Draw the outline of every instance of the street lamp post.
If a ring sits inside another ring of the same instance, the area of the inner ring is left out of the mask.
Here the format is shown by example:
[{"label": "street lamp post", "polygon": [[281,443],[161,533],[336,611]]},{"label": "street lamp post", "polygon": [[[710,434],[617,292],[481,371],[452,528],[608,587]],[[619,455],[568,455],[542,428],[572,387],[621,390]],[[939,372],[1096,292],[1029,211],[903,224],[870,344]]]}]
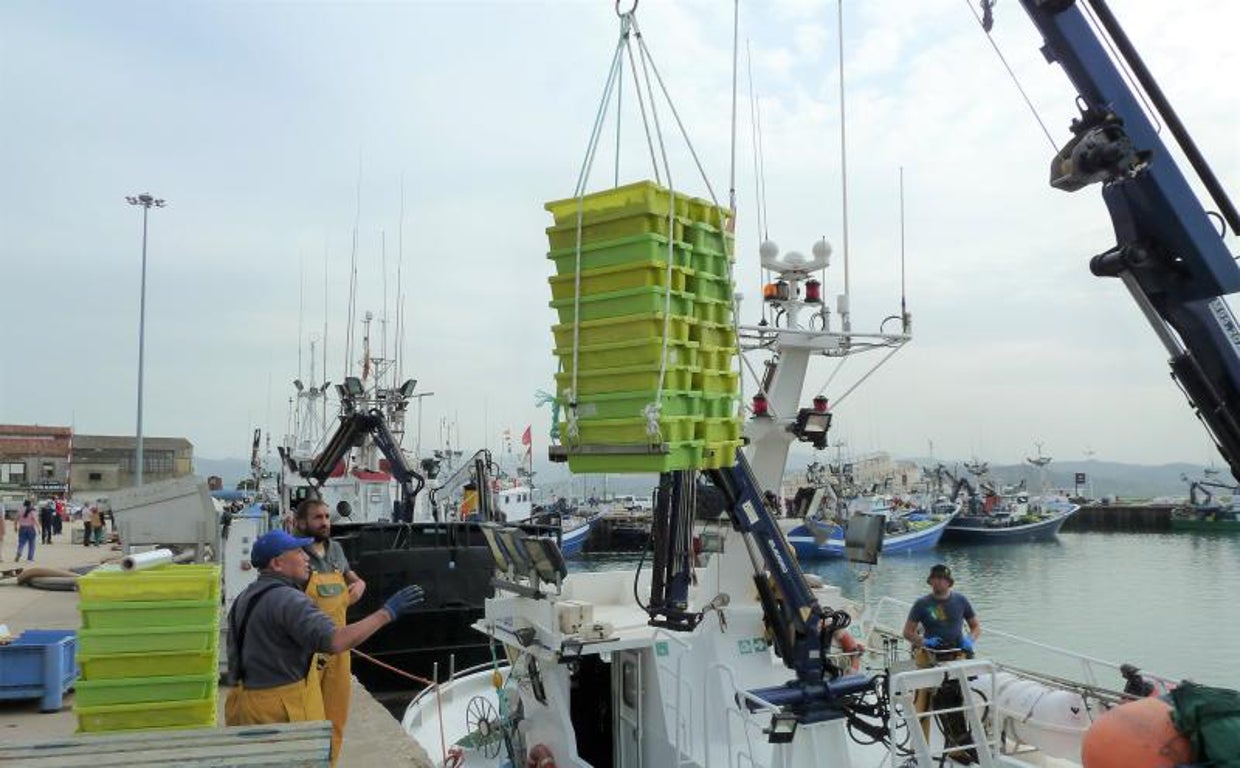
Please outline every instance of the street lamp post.
[{"label": "street lamp post", "polygon": [[143,482],[144,457],[143,452],[143,381],[144,359],[145,297],[146,275],[148,214],[151,207],[162,208],[167,204],[164,200],[155,198],[147,192],[136,196],[126,196],[127,204],[143,207],[142,256],[140,302],[139,343],[137,390],[137,413],[135,463],[135,486],[141,486]]}]

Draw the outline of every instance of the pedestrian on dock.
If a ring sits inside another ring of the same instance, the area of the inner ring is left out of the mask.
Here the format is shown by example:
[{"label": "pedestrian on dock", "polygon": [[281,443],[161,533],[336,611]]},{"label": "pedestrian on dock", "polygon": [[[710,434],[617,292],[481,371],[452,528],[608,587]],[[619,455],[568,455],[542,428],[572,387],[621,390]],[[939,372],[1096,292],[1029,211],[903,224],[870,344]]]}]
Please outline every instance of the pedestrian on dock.
[{"label": "pedestrian on dock", "polygon": [[81,518],[83,523],[84,531],[83,544],[88,547],[92,545],[93,541],[92,521],[92,511],[93,505],[84,505],[81,512]]},{"label": "pedestrian on dock", "polygon": [[103,515],[97,504],[91,506],[90,515],[90,531],[92,535],[92,539],[91,543],[96,546],[102,546],[105,538],[105,527]]},{"label": "pedestrian on dock", "polygon": [[32,562],[34,558],[36,534],[38,522],[33,503],[30,499],[26,499],[14,522],[14,528],[18,535],[17,552],[15,562],[20,561],[23,549],[28,549],[27,560]]},{"label": "pedestrian on dock", "polygon": [[3,547],[7,529],[8,518],[5,503],[0,499],[0,562],[3,562]]},{"label": "pedestrian on dock", "polygon": [[[953,591],[954,579],[950,568],[944,564],[936,564],[931,569],[926,581],[932,591],[915,601],[908,615],[903,631],[903,637],[914,647],[917,666],[921,668],[931,667],[938,663],[973,656],[974,646],[981,633],[981,625],[970,602],[963,594]],[[920,689],[914,704],[918,713],[928,710],[932,689]],[[922,718],[923,731],[928,735],[930,718]],[[965,633],[964,628],[967,623],[969,632]]]},{"label": "pedestrian on dock", "polygon": [[[304,549],[309,559],[311,573],[305,591],[320,609],[331,618],[337,627],[345,627],[347,608],[361,599],[367,584],[351,568],[340,544],[331,539],[331,509],[322,499],[306,499],[299,504],[294,515],[294,535],[312,540]],[[332,753],[339,754],[349,710],[351,691],[351,653],[345,652],[331,654],[321,672],[322,694],[325,712],[332,725]]]},{"label": "pedestrian on dock", "polygon": [[38,514],[41,536],[40,543],[45,544],[51,544],[53,530],[55,511],[54,501],[48,499],[40,505]]},{"label": "pedestrian on dock", "polygon": [[[321,720],[326,719],[320,675],[323,655],[345,653],[365,641],[380,628],[411,611],[424,600],[421,586],[408,585],[389,597],[381,608],[357,622],[340,627],[304,592],[311,577],[310,558],[304,548],[315,542],[312,538],[298,538],[278,529],[259,536],[251,548],[251,564],[260,570],[259,578],[238,596],[229,614],[227,642],[230,678],[235,682],[225,704],[226,725],[252,725]],[[340,755],[333,747],[331,758],[333,766]]]}]

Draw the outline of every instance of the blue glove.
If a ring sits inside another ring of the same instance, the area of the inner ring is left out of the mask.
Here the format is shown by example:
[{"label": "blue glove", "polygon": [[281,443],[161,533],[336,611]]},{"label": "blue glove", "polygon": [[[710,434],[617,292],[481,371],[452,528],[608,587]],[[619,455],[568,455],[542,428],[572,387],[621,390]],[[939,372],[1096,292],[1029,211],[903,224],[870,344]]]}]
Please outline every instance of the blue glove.
[{"label": "blue glove", "polygon": [[960,643],[960,648],[967,653],[972,653],[974,650],[975,642],[972,636],[965,634]]},{"label": "blue glove", "polygon": [[383,607],[391,616],[393,620],[409,613],[424,600],[424,591],[419,585],[410,585],[403,588],[388,598]]},{"label": "blue glove", "polygon": [[942,639],[936,636],[932,636],[924,638],[922,643],[925,648],[936,649],[942,644]]}]

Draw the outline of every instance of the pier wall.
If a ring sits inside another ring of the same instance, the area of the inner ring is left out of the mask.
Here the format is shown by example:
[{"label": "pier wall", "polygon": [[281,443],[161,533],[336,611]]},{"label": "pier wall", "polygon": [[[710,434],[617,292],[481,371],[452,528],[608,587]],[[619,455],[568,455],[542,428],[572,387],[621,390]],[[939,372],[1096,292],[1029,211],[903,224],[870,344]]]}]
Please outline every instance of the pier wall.
[{"label": "pier wall", "polygon": [[1090,504],[1083,507],[1065,522],[1061,530],[1068,532],[1104,531],[1127,532],[1147,532],[1170,531],[1172,505],[1143,504],[1139,505],[1111,504]]}]

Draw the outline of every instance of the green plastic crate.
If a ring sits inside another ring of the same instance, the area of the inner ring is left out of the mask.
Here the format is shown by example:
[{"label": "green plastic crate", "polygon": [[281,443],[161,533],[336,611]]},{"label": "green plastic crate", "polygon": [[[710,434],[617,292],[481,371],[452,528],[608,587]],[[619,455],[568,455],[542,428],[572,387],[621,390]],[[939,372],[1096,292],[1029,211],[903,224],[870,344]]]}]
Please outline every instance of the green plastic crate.
[{"label": "green plastic crate", "polygon": [[116,629],[158,627],[219,625],[220,604],[213,601],[170,601],[133,602],[125,601],[81,602],[79,606],[83,629]]},{"label": "green plastic crate", "polygon": [[700,300],[731,301],[734,292],[732,281],[725,277],[719,277],[705,273],[695,274],[689,281],[690,291]]},{"label": "green plastic crate", "polygon": [[81,673],[81,679],[92,680],[208,674],[218,674],[218,658],[215,650],[205,651],[170,652],[102,655],[92,656],[79,654],[77,660]]},{"label": "green plastic crate", "polygon": [[702,419],[695,424],[695,438],[704,441],[709,446],[716,443],[740,440],[742,429],[741,419],[734,417],[713,417]]},{"label": "green plastic crate", "polygon": [[75,707],[89,707],[154,702],[203,699],[216,694],[218,682],[218,673],[201,675],[178,675],[174,676],[93,680],[78,680],[75,685]]},{"label": "green plastic crate", "polygon": [[[588,245],[600,245],[620,239],[628,239],[652,235],[659,236],[665,241],[664,248],[666,253],[666,240],[671,232],[672,239],[679,242],[685,241],[688,220],[680,217],[671,220],[665,215],[652,214],[638,209],[621,210],[610,216],[596,218],[580,227],[580,242],[583,248]],[[575,221],[562,226],[558,225],[546,228],[549,246],[553,254],[558,251],[574,252],[578,243],[578,227]],[[689,248],[687,241],[683,247]]]},{"label": "green plastic crate", "polygon": [[[611,267],[661,263],[666,265],[669,255],[668,239],[660,234],[647,233],[588,243],[583,241],[579,268],[583,271]],[[554,249],[548,253],[547,258],[555,263],[557,275],[571,275],[579,271],[575,239],[566,246]],[[687,243],[678,241],[671,246],[670,251],[673,267],[692,268],[695,254]]]},{"label": "green plastic crate", "polygon": [[707,322],[696,322],[692,328],[691,339],[699,342],[704,346],[729,348],[733,350],[737,350],[737,334],[734,326],[726,324]]},{"label": "green plastic crate", "polygon": [[[618,210],[637,209],[667,216],[672,206],[673,197],[670,190],[652,181],[646,180],[582,196],[547,202],[543,207],[555,217],[557,225],[575,224],[579,213],[585,220],[613,214]],[[693,209],[693,201],[688,195],[677,193],[674,198],[677,215],[689,217]]]},{"label": "green plastic crate", "polygon": [[580,346],[575,356],[572,347],[556,348],[553,353],[560,358],[564,370],[571,370],[575,357],[580,370],[597,370],[647,364],[658,364],[663,361],[665,345],[668,365],[697,367],[698,344],[694,342],[678,342],[670,341],[665,344],[660,339],[641,339],[637,341]]},{"label": "green plastic crate", "polygon": [[728,252],[726,235],[722,234],[719,228],[708,223],[694,220],[685,230],[685,238],[695,250],[702,249],[723,254]]},{"label": "green plastic crate", "polygon": [[743,444],[743,440],[736,440],[705,445],[703,453],[702,469],[717,469],[735,466],[736,461],[736,452]]},{"label": "green plastic crate", "polygon": [[669,301],[667,290],[657,287],[642,287],[610,292],[587,297],[562,299],[550,302],[550,306],[558,312],[559,323],[570,323],[577,319],[585,321],[643,313],[662,313],[669,310],[671,315],[688,315],[696,310],[692,293],[671,291]]},{"label": "green plastic crate", "polygon": [[569,452],[567,458],[570,470],[575,473],[658,473],[678,470],[699,468],[702,464],[704,446],[701,441],[689,441],[677,444],[669,444],[667,453],[633,454],[586,454]]},{"label": "green plastic crate", "polygon": [[[682,417],[662,417],[658,420],[659,434],[652,437],[647,432],[648,421],[644,417],[612,419],[590,419],[578,421],[579,436],[569,445],[588,445],[631,446],[642,448],[651,443],[679,443],[694,440],[698,417],[686,416]],[[567,436],[567,422],[560,422],[561,436]]]},{"label": "green plastic crate", "polygon": [[[609,369],[598,371],[577,371],[577,394],[581,396],[659,389],[660,364]],[[698,369],[685,366],[667,366],[662,389],[669,391],[694,390],[693,377]],[[564,400],[564,394],[572,385],[572,371],[555,373],[558,396]]]},{"label": "green plastic crate", "polygon": [[218,644],[218,623],[196,627],[147,627],[135,632],[135,628],[121,629],[83,629],[78,632],[79,653],[88,656],[183,651],[212,651]]},{"label": "green plastic crate", "polygon": [[[672,315],[665,324],[665,314],[660,313],[643,313],[581,322],[578,343],[584,345],[593,345],[641,339],[663,339],[666,330],[667,339],[683,343],[692,340],[692,331],[697,321],[689,315]],[[556,347],[571,347],[574,339],[574,323],[563,323],[552,327]]]},{"label": "green plastic crate", "polygon": [[75,707],[79,725],[78,732],[105,732],[129,730],[214,728],[217,720],[217,699],[215,694],[202,699]]},{"label": "green plastic crate", "polygon": [[737,352],[735,348],[715,347],[700,347],[697,358],[699,367],[703,370],[722,371],[732,370],[732,364]]},{"label": "green plastic crate", "polygon": [[730,393],[725,394],[701,394],[702,405],[701,412],[704,418],[713,418],[736,417],[738,397]]},{"label": "green plastic crate", "polygon": [[695,250],[692,253],[690,264],[696,274],[708,275],[727,278],[730,272],[729,267],[733,261],[721,253],[705,250]]},{"label": "green plastic crate", "polygon": [[708,200],[700,198],[692,198],[689,202],[689,210],[688,215],[691,220],[726,230],[731,214],[727,208],[716,205]]},{"label": "green plastic crate", "polygon": [[719,324],[732,324],[732,302],[706,299],[699,299],[694,306],[694,316],[701,322],[707,322]]},{"label": "green plastic crate", "polygon": [[695,390],[700,390],[705,395],[718,395],[725,394],[739,397],[739,374],[734,371],[698,371],[695,375]]},{"label": "green plastic crate", "polygon": [[[684,267],[672,267],[670,273],[666,262],[654,261],[619,265],[585,270],[580,273],[580,292],[583,297],[634,288],[671,286],[673,291],[686,291],[692,271]],[[579,291],[575,272],[548,278],[554,300],[570,299]]]},{"label": "green plastic crate", "polygon": [[700,417],[703,413],[703,398],[699,393],[686,391],[663,391],[661,399],[655,390],[641,390],[630,392],[619,392],[610,394],[586,395],[578,397],[577,416],[578,420],[597,419],[635,418],[644,415],[645,409],[650,405],[659,402],[661,415],[667,417],[687,416]]},{"label": "green plastic crate", "polygon": [[170,600],[218,601],[220,592],[220,568],[213,565],[167,565],[134,572],[95,570],[80,577],[77,583],[80,599],[90,602],[113,601],[136,601],[140,602]]}]

